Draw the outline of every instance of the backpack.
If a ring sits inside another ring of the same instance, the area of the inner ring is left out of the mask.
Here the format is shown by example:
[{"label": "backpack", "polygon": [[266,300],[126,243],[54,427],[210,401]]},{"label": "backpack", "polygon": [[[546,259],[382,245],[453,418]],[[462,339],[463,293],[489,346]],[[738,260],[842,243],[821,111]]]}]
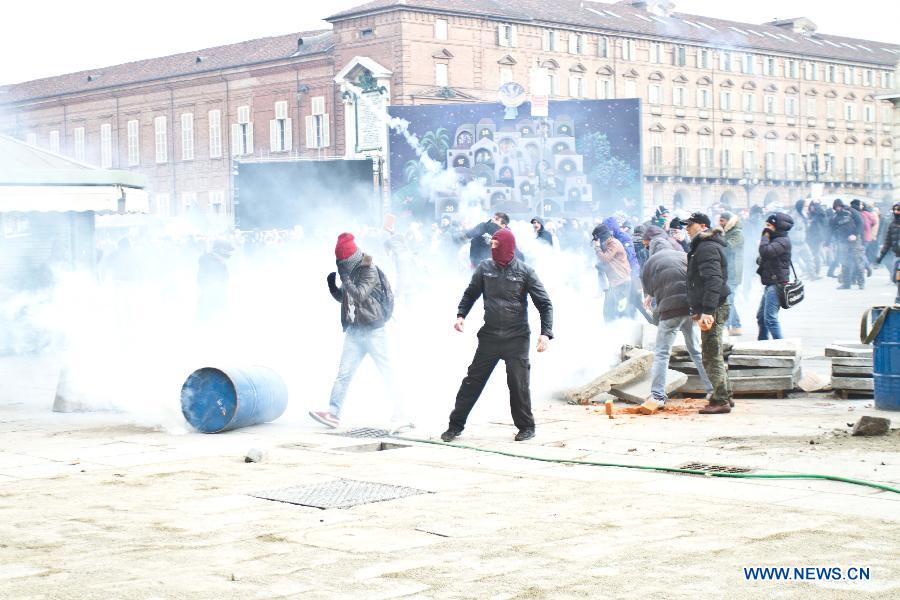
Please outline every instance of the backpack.
[{"label": "backpack", "polygon": [[394,295],[387,279],[382,270],[376,264],[375,267],[380,285],[380,291],[373,295],[381,307],[385,322],[391,319],[394,308]]}]

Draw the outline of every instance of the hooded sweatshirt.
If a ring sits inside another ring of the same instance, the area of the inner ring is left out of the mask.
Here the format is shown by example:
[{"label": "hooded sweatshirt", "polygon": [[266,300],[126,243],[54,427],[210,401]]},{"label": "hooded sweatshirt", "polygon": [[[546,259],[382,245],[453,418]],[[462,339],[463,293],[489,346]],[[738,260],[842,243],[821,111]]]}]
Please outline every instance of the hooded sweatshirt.
[{"label": "hooded sweatshirt", "polygon": [[540,227],[537,231],[536,235],[536,239],[544,242],[552,246],[553,244],[553,236],[545,227],[543,220],[535,216],[530,223],[538,223]]},{"label": "hooded sweatshirt", "polygon": [[603,221],[612,235],[621,243],[625,250],[631,271],[637,274],[640,267],[635,251],[632,237],[627,233],[622,231],[615,217],[609,217]]},{"label": "hooded sweatshirt", "polygon": [[759,246],[759,267],[757,271],[763,285],[769,285],[785,283],[789,281],[790,277],[791,251],[791,242],[788,236],[788,231],[793,227],[794,221],[788,214],[778,212],[772,215],[766,221],[775,225],[776,229],[762,235]]}]

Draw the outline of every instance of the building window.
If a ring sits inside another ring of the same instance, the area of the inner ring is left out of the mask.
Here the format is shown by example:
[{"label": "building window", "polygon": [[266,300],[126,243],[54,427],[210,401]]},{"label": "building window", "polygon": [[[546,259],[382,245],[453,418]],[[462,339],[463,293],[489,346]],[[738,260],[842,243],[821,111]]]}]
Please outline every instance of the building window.
[{"label": "building window", "polygon": [[659,105],[661,102],[661,86],[657,84],[652,84],[648,86],[648,103],[655,105]]},{"label": "building window", "polygon": [[575,75],[569,77],[569,96],[573,98],[583,98],[584,96],[583,78],[580,76],[573,76]]},{"label": "building window", "polygon": [[806,116],[808,117],[815,118],[817,115],[817,102],[815,98],[807,98],[806,103]]},{"label": "building window", "polygon": [[663,137],[661,132],[652,132],[650,136],[650,151],[649,160],[651,165],[658,168],[662,166],[663,162]]},{"label": "building window", "polygon": [[682,174],[686,173],[688,165],[688,159],[687,136],[685,133],[675,133],[675,164],[677,171],[677,173]]},{"label": "building window", "polygon": [[887,89],[893,89],[893,73],[886,71],[881,71],[881,87]]},{"label": "building window", "polygon": [[501,67],[499,71],[499,81],[500,85],[513,81],[513,69],[509,67]]},{"label": "building window", "polygon": [[329,115],[325,112],[326,108],[324,96],[312,97],[312,114],[306,117],[306,144],[308,148],[322,148],[330,146],[330,128]]},{"label": "building window", "polygon": [[673,65],[678,66],[686,66],[686,48],[683,46],[675,46],[673,49]]},{"label": "building window", "polygon": [[810,62],[804,62],[804,80],[810,81],[814,79],[813,74],[813,70],[814,64]]},{"label": "building window", "polygon": [[837,65],[827,65],[825,68],[825,81],[829,83],[835,83],[837,79]]},{"label": "building window", "polygon": [[775,96],[771,95],[766,95],[764,98],[764,110],[767,115],[774,115],[776,112],[776,100]]},{"label": "building window", "polygon": [[767,140],[766,145],[766,151],[764,159],[764,163],[766,176],[770,178],[774,177],[776,149],[776,140]]},{"label": "building window", "polygon": [[742,73],[747,74],[754,74],[755,69],[754,68],[755,58],[753,54],[749,53],[745,53],[743,56],[742,65]]},{"label": "building window", "polygon": [[836,102],[832,100],[828,100],[826,103],[826,110],[827,114],[826,115],[828,119],[832,119],[836,118]]},{"label": "building window", "polygon": [[625,60],[634,61],[636,54],[636,44],[634,40],[627,39],[629,40],[623,40],[623,44],[622,49],[623,53],[622,57],[624,61]]},{"label": "building window", "polygon": [[743,162],[742,166],[744,170],[752,173],[756,171],[756,140],[752,138],[746,138],[744,141]]},{"label": "building window", "polygon": [[598,37],[598,57],[605,58],[609,58],[609,43],[608,38],[604,37]]},{"label": "building window", "polygon": [[853,85],[854,81],[854,68],[849,66],[845,66],[843,72],[843,83],[846,85]]},{"label": "building window", "polygon": [[515,25],[509,24],[500,24],[498,26],[497,33],[498,45],[502,47],[516,47],[517,43],[517,34]]},{"label": "building window", "polygon": [[231,124],[231,138],[232,154],[235,156],[253,155],[253,124],[250,119],[250,106],[239,106],[237,113],[237,123]]},{"label": "building window", "polygon": [[799,148],[797,142],[788,142],[785,157],[785,169],[787,178],[791,178],[795,177],[798,163]]},{"label": "building window", "polygon": [[359,39],[369,39],[374,38],[374,28],[364,28],[359,31]]},{"label": "building window", "polygon": [[856,120],[856,105],[851,103],[845,103],[845,119],[852,122]]},{"label": "building window", "polygon": [[785,97],[785,115],[792,117],[797,115],[797,101],[796,97],[792,96]]},{"label": "building window", "polygon": [[875,85],[874,71],[871,69],[867,69],[863,71],[863,85],[870,87]]},{"label": "building window", "polygon": [[73,129],[74,147],[74,156],[75,160],[83,162],[85,161],[85,131],[84,127],[78,127]]},{"label": "building window", "polygon": [[706,69],[710,68],[710,56],[711,52],[707,49],[699,49],[697,55],[697,68]]},{"label": "building window", "polygon": [[127,123],[127,135],[128,165],[131,166],[136,166],[140,164],[140,145],[139,134],[140,126],[138,120],[129,120]]},{"label": "building window", "polygon": [[687,102],[686,103],[687,97],[686,88],[678,86],[673,88],[673,105],[677,107],[682,107],[686,106]]},{"label": "building window", "polygon": [[663,47],[662,43],[652,43],[650,47],[650,61],[657,64],[662,63]]},{"label": "building window", "polygon": [[181,197],[181,214],[189,214],[196,206],[197,201],[197,197],[196,192],[182,192]]},{"label": "building window", "polygon": [[754,94],[750,93],[743,93],[743,111],[749,113],[754,112],[755,108],[755,98]]},{"label": "building window", "polygon": [[225,212],[224,199],[225,201],[225,194],[223,190],[209,191],[209,212],[216,215],[223,215]]},{"label": "building window", "polygon": [[713,167],[713,155],[712,140],[710,135],[700,135],[699,140],[698,165],[700,170],[700,174],[703,175],[710,173]]},{"label": "building window", "polygon": [[794,60],[785,60],[785,77],[794,79],[798,78],[799,74],[799,66],[798,61]]},{"label": "building window", "polygon": [[625,98],[633,98],[637,97],[636,86],[636,82],[633,80],[627,80],[624,85]]},{"label": "building window", "polygon": [[612,81],[610,79],[602,78],[598,79],[597,86],[597,99],[613,99]]},{"label": "building window", "polygon": [[719,70],[729,72],[732,70],[732,53],[728,51],[720,51],[719,58]]},{"label": "building window", "polygon": [[575,33],[570,32],[568,35],[568,53],[573,54],[579,55],[583,53],[583,46],[584,44],[583,35]]},{"label": "building window", "polygon": [[863,110],[863,115],[865,123],[873,123],[875,120],[875,110],[874,106],[868,105],[864,105]]},{"label": "building window", "polygon": [[709,109],[711,106],[711,94],[709,89],[703,88],[697,89],[697,104],[698,108],[703,109]]},{"label": "building window", "polygon": [[881,163],[882,183],[889,183],[892,178],[892,160],[888,158],[883,158],[885,159],[881,159]]},{"label": "building window", "polygon": [[845,156],[845,175],[847,179],[855,179],[855,157],[851,156]]},{"label": "building window", "polygon": [[27,133],[26,136],[26,143],[30,145],[35,146],[37,145],[37,134],[35,133]]},{"label": "building window", "polygon": [[155,149],[155,162],[159,164],[166,163],[167,161],[167,138],[166,117],[164,116],[154,117]]},{"label": "building window", "polygon": [[448,63],[435,63],[435,84],[439,87],[446,87],[449,85],[448,70]]},{"label": "building window", "polygon": [[558,47],[558,32],[554,30],[549,29],[544,30],[543,45],[543,50],[553,52],[557,51]]},{"label": "building window", "polygon": [[49,150],[54,153],[59,154],[60,150],[60,138],[58,130],[52,130],[49,134]]},{"label": "building window", "polygon": [[448,22],[446,19],[436,18],[434,26],[434,36],[436,40],[448,40]]},{"label": "building window", "polygon": [[722,170],[723,175],[728,175],[732,167],[732,151],[730,147],[723,147],[720,152],[720,166]]},{"label": "building window", "polygon": [[181,116],[181,132],[182,154],[182,160],[186,161],[194,159],[194,138],[193,117],[193,113],[183,113]]},{"label": "building window", "polygon": [[221,118],[221,110],[212,110],[208,112],[209,130],[209,152],[210,158],[220,158],[222,155]]},{"label": "building window", "polygon": [[727,111],[732,111],[732,93],[729,91],[720,91],[720,110]]},{"label": "building window", "polygon": [[100,127],[100,146],[101,168],[112,168],[112,129],[110,123],[103,123]]},{"label": "building window", "polygon": [[275,152],[290,151],[292,148],[292,120],[288,116],[288,105],[287,101],[279,101],[275,103],[275,118],[270,121],[270,151]]},{"label": "building window", "polygon": [[171,210],[170,195],[167,193],[159,193],[155,195],[156,209],[156,214],[161,217],[167,217],[171,216]]},{"label": "building window", "polygon": [[776,58],[772,57],[765,57],[765,72],[766,76],[775,77],[777,72],[777,63]]}]

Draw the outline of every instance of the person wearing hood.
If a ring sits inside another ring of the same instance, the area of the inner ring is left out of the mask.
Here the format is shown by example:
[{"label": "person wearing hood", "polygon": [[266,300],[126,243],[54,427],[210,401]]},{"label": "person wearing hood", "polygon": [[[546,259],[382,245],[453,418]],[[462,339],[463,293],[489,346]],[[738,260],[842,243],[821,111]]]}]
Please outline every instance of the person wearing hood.
[{"label": "person wearing hood", "polygon": [[629,297],[631,286],[631,269],[625,248],[619,240],[615,238],[605,223],[596,226],[592,232],[592,243],[598,260],[597,267],[606,277],[609,283],[609,288],[605,293],[603,310],[605,322],[610,323],[619,318],[625,317],[629,304]]},{"label": "person wearing hood", "polygon": [[655,211],[654,215],[647,224],[649,225],[653,225],[662,229],[666,229],[668,222],[669,222],[670,212],[667,208],[660,204]]},{"label": "person wearing hood", "polygon": [[536,233],[536,239],[545,243],[553,247],[553,236],[551,232],[547,230],[543,221],[543,220],[538,217],[533,217],[531,223]]},{"label": "person wearing hood", "polygon": [[826,247],[829,236],[829,217],[824,207],[817,200],[811,200],[806,208],[807,224],[806,240],[813,260],[813,272],[817,279],[820,275],[822,264],[828,264],[829,261],[826,255]]},{"label": "person wearing hood", "polygon": [[457,393],[454,410],[450,413],[448,429],[440,435],[443,442],[450,442],[461,434],[465,427],[467,419],[497,363],[502,359],[506,365],[512,419],[518,431],[514,439],[521,442],[535,436],[535,423],[531,410],[530,387],[529,332],[526,297],[530,297],[540,316],[541,329],[537,344],[537,352],[545,352],[553,335],[552,330],[553,310],[549,296],[533,268],[516,258],[516,245],[513,233],[508,229],[499,229],[492,237],[492,258],[479,264],[459,303],[455,330],[463,333],[465,320],[478,298],[483,296],[484,312],[484,324],[478,333],[478,345],[473,359]]},{"label": "person wearing hood", "polygon": [[[328,411],[309,411],[310,417],[327,427],[334,428],[339,426],[344,402],[348,388],[357,369],[367,355],[371,356],[386,383],[389,397],[394,400],[394,411],[391,421],[391,429],[396,430],[407,424],[404,404],[394,378],[384,326],[391,317],[393,305],[393,293],[386,277],[374,263],[372,256],[365,254],[358,248],[353,234],[345,232],[338,236],[335,251],[337,272],[331,272],[326,279],[330,294],[341,306],[340,317],[345,336],[337,375],[332,388]],[[341,283],[339,288],[335,282],[339,278]]]},{"label": "person wearing hood", "polygon": [[728,266],[728,275],[727,282],[731,293],[729,297],[729,317],[726,323],[730,336],[742,336],[742,325],[736,307],[735,298],[743,276],[744,250],[744,237],[739,217],[731,212],[725,211],[720,214],[719,224],[724,232],[724,239],[727,244],[725,253]]},{"label": "person wearing hood", "polygon": [[664,408],[667,398],[665,385],[671,350],[678,331],[683,332],[686,348],[709,395],[714,391],[704,368],[697,325],[690,315],[687,291],[687,255],[679,248],[673,246],[672,241],[660,228],[650,226],[659,231],[659,235],[652,236],[649,242],[650,257],[641,273],[641,279],[647,299],[645,305],[649,308],[651,301],[655,303],[658,320],[653,362],[651,369],[651,393],[648,399],[655,401],[660,409]]},{"label": "person wearing hood", "polygon": [[830,243],[834,244],[836,261],[841,267],[840,280],[841,284],[838,289],[849,289],[854,282],[860,289],[864,289],[865,281],[864,274],[865,270],[863,249],[862,244],[863,224],[858,212],[846,206],[841,199],[836,199],[833,204],[834,215],[831,220],[830,229]]},{"label": "person wearing hood", "polygon": [[882,247],[876,261],[879,265],[890,250],[894,255],[893,269],[890,272],[891,280],[897,284],[897,294],[895,300],[895,304],[900,304],[900,279],[898,279],[897,274],[900,269],[900,202],[893,204],[892,210],[893,218],[887,230]]},{"label": "person wearing hood", "polygon": [[792,229],[794,222],[790,215],[779,212],[771,215],[767,218],[759,244],[758,273],[764,289],[757,314],[758,332],[758,340],[775,339],[782,339],[783,337],[778,317],[781,306],[779,295],[779,287],[790,280],[792,247],[788,232]]},{"label": "person wearing hood", "polygon": [[710,229],[711,221],[707,215],[698,212],[692,214],[686,221],[686,231],[691,237],[691,248],[688,254],[687,278],[689,310],[693,320],[698,321],[701,331],[701,345],[703,365],[713,389],[708,398],[708,404],[700,410],[700,414],[729,414],[734,404],[724,356],[723,337],[723,328],[728,320],[730,291],[727,284],[728,266],[725,252],[727,245],[721,228]]}]

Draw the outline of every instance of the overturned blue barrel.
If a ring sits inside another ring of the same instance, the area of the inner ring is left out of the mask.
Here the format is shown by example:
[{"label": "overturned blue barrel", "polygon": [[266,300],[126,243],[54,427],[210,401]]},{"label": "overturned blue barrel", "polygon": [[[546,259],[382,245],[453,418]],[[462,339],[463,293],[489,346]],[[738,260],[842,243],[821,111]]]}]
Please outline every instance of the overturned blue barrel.
[{"label": "overturned blue barrel", "polygon": [[273,421],[282,415],[286,408],[288,399],[287,387],[278,373],[267,367],[233,368],[222,369],[208,367],[195,370],[186,380],[181,391],[182,412],[186,420],[197,430],[204,433],[217,433],[257,424]]},{"label": "overturned blue barrel", "polygon": [[872,308],[874,342],[873,365],[875,407],[882,410],[900,410],[900,306],[893,307],[876,307]]}]

